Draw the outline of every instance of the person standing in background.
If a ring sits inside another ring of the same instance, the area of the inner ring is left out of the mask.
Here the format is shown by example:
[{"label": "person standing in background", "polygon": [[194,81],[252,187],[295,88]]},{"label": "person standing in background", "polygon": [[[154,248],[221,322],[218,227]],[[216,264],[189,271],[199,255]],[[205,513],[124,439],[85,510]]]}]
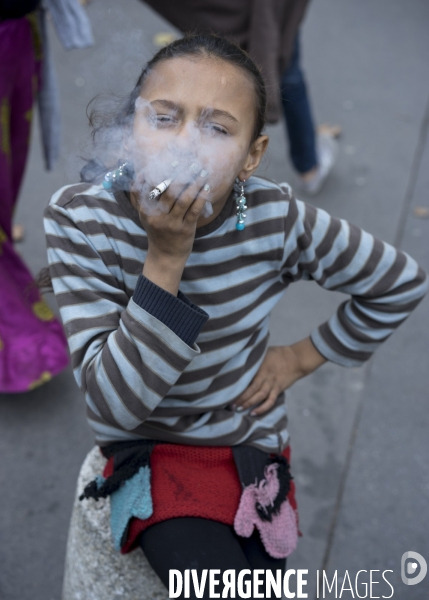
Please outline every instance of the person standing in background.
[{"label": "person standing in background", "polygon": [[308,195],[315,195],[319,193],[336,160],[337,150],[336,138],[340,133],[340,127],[322,126],[316,134],[306,82],[300,64],[300,49],[299,30],[310,0],[182,0],[179,4],[166,0],[144,0],[147,4],[182,32],[216,33],[230,38],[248,52],[263,74],[268,94],[267,113],[267,123],[276,123],[284,113],[289,143],[290,158],[298,177],[297,188]]},{"label": "person standing in background", "polygon": [[[0,280],[1,284],[0,303],[0,393],[24,392],[44,383],[63,370],[69,363],[67,344],[61,325],[39,292],[29,270],[15,249],[12,220],[25,170],[30,138],[34,102],[38,100],[46,168],[51,169],[58,155],[59,145],[59,101],[53,77],[53,66],[49,55],[44,14],[39,0],[0,0]],[[47,6],[53,5],[52,17],[62,41],[72,37],[73,44],[65,47],[81,47],[92,43],[92,37],[88,33],[88,24],[79,12],[81,8],[76,0],[64,0],[55,3],[48,0]]]}]

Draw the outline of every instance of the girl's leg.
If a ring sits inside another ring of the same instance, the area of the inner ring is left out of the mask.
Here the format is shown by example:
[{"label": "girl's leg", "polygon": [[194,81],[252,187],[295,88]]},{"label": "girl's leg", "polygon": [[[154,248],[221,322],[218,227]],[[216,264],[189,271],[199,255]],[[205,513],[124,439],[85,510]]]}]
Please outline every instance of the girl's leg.
[{"label": "girl's leg", "polygon": [[[238,538],[232,527],[218,522],[200,518],[186,517],[168,520],[152,526],[142,533],[140,540],[140,544],[149,562],[164,584],[168,589],[169,581],[169,569],[177,569],[183,573],[186,569],[197,569],[200,579],[202,569],[219,569],[223,571],[234,568],[237,572],[244,569],[280,569],[285,570],[286,559],[274,559],[267,555],[259,539],[259,535],[255,534],[249,539]],[[196,598],[192,583],[190,589],[190,598]],[[209,598],[208,581],[203,598]],[[222,590],[223,583],[217,587],[217,591]]]}]

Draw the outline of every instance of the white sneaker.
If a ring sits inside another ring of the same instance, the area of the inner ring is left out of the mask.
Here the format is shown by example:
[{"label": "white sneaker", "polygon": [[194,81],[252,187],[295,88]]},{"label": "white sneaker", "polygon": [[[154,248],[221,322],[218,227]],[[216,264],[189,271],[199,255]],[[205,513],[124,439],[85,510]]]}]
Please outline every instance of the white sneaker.
[{"label": "white sneaker", "polygon": [[316,139],[318,160],[318,165],[317,170],[311,179],[304,180],[301,178],[299,179],[298,188],[307,195],[313,196],[318,194],[321,190],[325,181],[332,169],[336,161],[338,154],[338,143],[335,138],[330,135],[324,134],[318,134]]}]

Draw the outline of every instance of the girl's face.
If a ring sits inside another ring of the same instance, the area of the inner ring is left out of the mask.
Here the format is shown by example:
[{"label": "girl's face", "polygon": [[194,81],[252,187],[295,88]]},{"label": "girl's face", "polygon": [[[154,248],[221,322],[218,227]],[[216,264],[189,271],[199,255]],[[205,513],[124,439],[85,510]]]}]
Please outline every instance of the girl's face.
[{"label": "girl's face", "polygon": [[252,143],[255,121],[255,90],[251,81],[240,68],[215,58],[185,57],[165,60],[158,64],[148,76],[137,102],[133,128],[132,145],[133,160],[136,171],[136,182],[144,193],[165,179],[173,179],[171,187],[177,186],[178,194],[192,178],[201,177],[202,185],[209,184],[203,192],[212,206],[213,215],[200,218],[198,225],[208,222],[218,214],[227,200],[237,176],[242,180],[247,179],[257,168],[268,143],[268,136],[261,136]]}]

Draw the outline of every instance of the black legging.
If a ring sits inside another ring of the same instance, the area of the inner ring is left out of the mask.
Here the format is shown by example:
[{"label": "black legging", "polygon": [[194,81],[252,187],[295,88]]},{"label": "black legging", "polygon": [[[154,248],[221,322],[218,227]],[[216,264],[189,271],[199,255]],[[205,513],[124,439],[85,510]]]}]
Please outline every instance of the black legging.
[{"label": "black legging", "polygon": [[[202,569],[219,569],[223,572],[228,569],[235,569],[237,574],[242,569],[271,569],[275,575],[277,569],[281,569],[283,574],[286,568],[286,559],[276,559],[268,556],[256,531],[250,538],[242,538],[236,535],[232,526],[201,518],[187,517],[181,517],[167,520],[150,527],[141,534],[140,543],[142,549],[152,567],[167,588],[169,584],[169,569],[177,569],[183,574],[186,569],[197,569],[200,580]],[[216,588],[216,593],[223,592],[222,574],[216,578],[222,582]],[[209,598],[208,579],[207,579],[203,599]],[[192,583],[190,589],[190,599],[196,599]],[[258,592],[263,593],[265,586],[261,585]]]}]

